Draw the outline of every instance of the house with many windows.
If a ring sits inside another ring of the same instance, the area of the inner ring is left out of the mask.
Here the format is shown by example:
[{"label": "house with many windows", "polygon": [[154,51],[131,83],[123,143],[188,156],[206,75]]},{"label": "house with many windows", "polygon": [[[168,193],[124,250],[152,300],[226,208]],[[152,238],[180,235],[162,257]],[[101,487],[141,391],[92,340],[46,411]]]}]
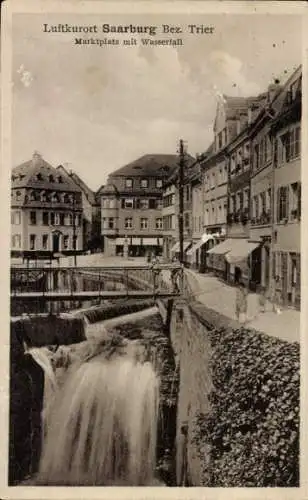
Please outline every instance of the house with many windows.
[{"label": "house with many windows", "polygon": [[11,257],[36,258],[44,258],[51,257],[57,253],[70,254],[83,251],[82,212],[82,198],[80,190],[71,179],[45,161],[38,153],[34,153],[32,159],[12,169],[11,178]]},{"label": "house with many windows", "polygon": [[107,255],[120,255],[143,256],[150,253],[162,254],[163,248],[163,184],[177,166],[178,160],[177,155],[159,154],[147,154],[110,174],[106,185],[100,190],[101,206],[101,233],[104,240],[104,250]]},{"label": "house with many windows", "polygon": [[300,306],[300,281],[301,265],[300,256],[301,240],[300,236],[301,222],[301,108],[302,86],[302,70],[300,66],[285,84],[283,89],[273,105],[274,114],[271,125],[271,132],[274,143],[273,160],[273,203],[272,262],[271,272],[274,291],[280,295],[281,303],[285,305]]},{"label": "house with many windows", "polygon": [[101,230],[100,226],[101,220],[100,207],[100,199],[75,172],[67,169],[66,165],[60,165],[56,169],[65,176],[70,178],[80,190],[82,197],[82,219],[83,241],[84,250],[101,250]]}]

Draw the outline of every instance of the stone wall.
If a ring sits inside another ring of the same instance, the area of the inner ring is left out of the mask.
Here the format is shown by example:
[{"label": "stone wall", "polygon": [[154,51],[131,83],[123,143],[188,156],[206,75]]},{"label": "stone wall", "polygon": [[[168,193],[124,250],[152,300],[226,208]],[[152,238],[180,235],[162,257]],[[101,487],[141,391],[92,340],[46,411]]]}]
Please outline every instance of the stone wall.
[{"label": "stone wall", "polygon": [[177,485],[182,486],[235,487],[298,486],[299,398],[299,343],[289,343],[246,328],[197,302],[179,303],[175,305],[171,322],[171,341],[180,373],[177,420]]}]

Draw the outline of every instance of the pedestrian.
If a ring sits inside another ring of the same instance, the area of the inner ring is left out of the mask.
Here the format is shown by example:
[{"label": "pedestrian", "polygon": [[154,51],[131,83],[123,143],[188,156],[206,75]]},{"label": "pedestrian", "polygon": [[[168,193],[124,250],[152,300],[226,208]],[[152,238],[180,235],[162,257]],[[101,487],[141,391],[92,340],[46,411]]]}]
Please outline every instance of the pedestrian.
[{"label": "pedestrian", "polygon": [[280,277],[277,275],[275,278],[275,287],[273,291],[273,311],[277,314],[281,314],[280,294]]},{"label": "pedestrian", "polygon": [[266,305],[266,301],[265,288],[260,285],[258,288],[259,309],[259,310],[261,313],[265,313]]},{"label": "pedestrian", "polygon": [[248,294],[247,290],[242,281],[239,281],[237,285],[236,294],[236,303],[235,307],[236,311],[236,320],[240,322],[241,323],[245,323],[245,322],[247,318],[247,296]]}]

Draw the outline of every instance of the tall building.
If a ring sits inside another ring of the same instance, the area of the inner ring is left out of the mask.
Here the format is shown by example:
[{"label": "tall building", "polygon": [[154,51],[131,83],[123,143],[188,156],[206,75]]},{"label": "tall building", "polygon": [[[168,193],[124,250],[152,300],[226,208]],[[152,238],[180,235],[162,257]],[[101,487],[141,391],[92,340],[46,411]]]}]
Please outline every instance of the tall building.
[{"label": "tall building", "polygon": [[101,201],[101,231],[104,242],[104,250],[107,255],[119,255],[126,254],[134,256],[141,256],[151,253],[161,254],[163,250],[163,221],[162,217],[163,199],[163,186],[164,182],[176,167],[178,163],[177,155],[159,154],[148,154],[121,168],[109,175],[107,183],[100,191]]},{"label": "tall building", "polygon": [[262,245],[260,282],[263,287],[272,293],[278,294],[282,304],[300,307],[300,232],[301,208],[301,83],[302,71],[300,66],[291,76],[273,100],[270,109],[259,115],[256,121],[252,140],[253,166],[251,181],[252,215],[250,234],[251,239],[260,241]]},{"label": "tall building", "polygon": [[177,169],[165,180],[163,188],[163,205],[162,209],[163,227],[163,255],[166,260],[171,260],[179,246],[179,239],[178,216],[179,204],[178,195],[179,195],[177,183],[178,179],[178,173]]},{"label": "tall building", "polygon": [[56,169],[65,176],[70,178],[80,190],[82,197],[82,219],[83,241],[84,250],[102,250],[101,237],[101,216],[100,209],[101,211],[100,199],[96,195],[76,173],[71,170],[67,170],[66,165],[60,165]]},{"label": "tall building", "polygon": [[60,252],[64,254],[71,254],[82,251],[83,247],[82,218],[82,199],[80,190],[71,179],[60,172],[45,161],[38,153],[34,153],[32,159],[12,169],[11,178],[11,257],[38,258],[46,258]]}]

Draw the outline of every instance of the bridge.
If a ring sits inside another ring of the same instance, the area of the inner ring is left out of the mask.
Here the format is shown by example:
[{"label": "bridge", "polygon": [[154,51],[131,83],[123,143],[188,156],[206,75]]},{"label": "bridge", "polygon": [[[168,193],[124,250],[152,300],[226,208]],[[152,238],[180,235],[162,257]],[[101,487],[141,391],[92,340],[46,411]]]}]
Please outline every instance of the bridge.
[{"label": "bridge", "polygon": [[180,264],[173,265],[155,264],[157,265],[131,266],[127,267],[119,266],[79,267],[39,267],[35,268],[21,267],[11,267],[11,301],[18,302],[87,301],[94,299],[100,299],[105,300],[131,298],[141,299],[158,298],[172,298],[183,295],[184,269]]}]

